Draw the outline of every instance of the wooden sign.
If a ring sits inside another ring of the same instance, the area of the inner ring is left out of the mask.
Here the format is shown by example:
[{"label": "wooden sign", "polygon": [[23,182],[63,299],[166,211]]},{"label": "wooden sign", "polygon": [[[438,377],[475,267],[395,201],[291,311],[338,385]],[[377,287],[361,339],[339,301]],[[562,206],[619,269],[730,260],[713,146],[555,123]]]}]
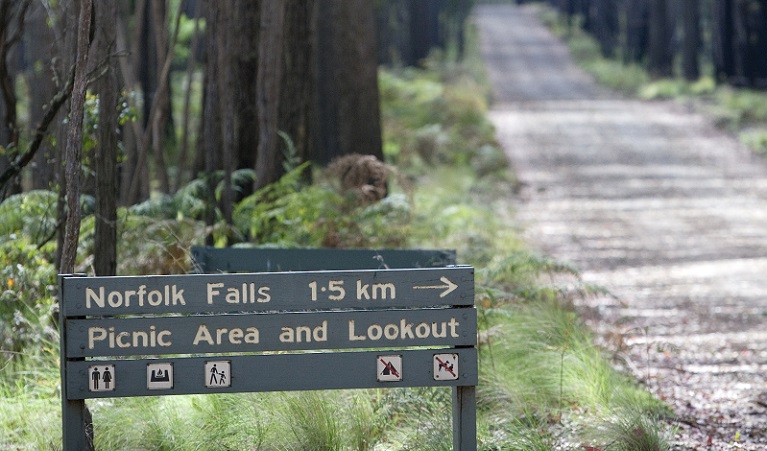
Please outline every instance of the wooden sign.
[{"label": "wooden sign", "polygon": [[476,342],[476,310],[472,308],[446,309],[432,309],[406,310],[314,312],[295,312],[275,314],[257,314],[145,317],[139,318],[107,318],[73,319],[66,324],[66,358],[91,357],[163,355],[174,354],[239,353],[251,352],[426,346],[473,346]]},{"label": "wooden sign", "polygon": [[454,250],[421,250],[417,249],[399,250],[351,249],[281,249],[259,248],[221,248],[197,246],[192,248],[193,265],[199,273],[270,272],[291,271],[340,270],[385,269],[404,269],[438,267],[444,267],[456,264],[456,254]]},{"label": "wooden sign", "polygon": [[474,269],[467,266],[427,268],[345,270],[116,277],[60,276],[60,313],[64,447],[67,451],[84,449],[84,400],[92,398],[293,390],[426,386],[454,387],[454,419],[460,430],[453,434],[459,449],[476,448],[474,388],[478,382],[477,353],[477,315],[474,306]]},{"label": "wooden sign", "polygon": [[350,308],[383,309],[402,307],[473,306],[474,276],[471,267],[449,267],[445,268],[384,270],[286,272],[278,273],[224,274],[207,274],[164,276],[87,277],[66,277],[63,281],[63,289],[68,301],[61,306],[64,316],[102,316],[147,314],[152,315],[195,313],[226,313],[268,311],[346,309]]}]

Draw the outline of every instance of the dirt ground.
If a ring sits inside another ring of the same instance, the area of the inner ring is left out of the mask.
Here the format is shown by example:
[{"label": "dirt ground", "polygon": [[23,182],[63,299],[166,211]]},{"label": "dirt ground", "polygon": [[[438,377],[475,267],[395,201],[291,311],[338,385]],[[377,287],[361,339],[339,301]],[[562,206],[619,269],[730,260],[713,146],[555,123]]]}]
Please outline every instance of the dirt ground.
[{"label": "dirt ground", "polygon": [[586,281],[607,287],[616,297],[602,296],[580,301],[581,313],[616,357],[616,365],[629,372],[672,407],[678,417],[672,422],[680,429],[674,449],[767,449],[767,164],[740,146],[735,138],[715,129],[710,120],[676,103],[628,100],[599,88],[572,64],[564,46],[549,34],[530,8],[507,5],[482,5],[475,11],[484,56],[495,96],[491,114],[499,140],[523,185],[515,214],[529,242],[546,254],[578,264]]}]

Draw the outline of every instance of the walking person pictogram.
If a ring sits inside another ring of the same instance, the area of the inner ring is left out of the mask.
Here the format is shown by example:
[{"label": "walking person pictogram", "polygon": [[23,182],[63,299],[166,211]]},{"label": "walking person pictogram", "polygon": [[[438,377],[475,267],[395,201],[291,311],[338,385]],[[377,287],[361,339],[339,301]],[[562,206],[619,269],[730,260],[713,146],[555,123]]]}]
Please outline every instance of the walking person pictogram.
[{"label": "walking person pictogram", "polygon": [[232,374],[231,361],[225,360],[218,361],[206,361],[204,367],[204,375],[205,386],[208,388],[222,388],[231,386],[231,376]]},{"label": "walking person pictogram", "polygon": [[218,385],[219,381],[217,377],[219,373],[218,372],[216,364],[213,364],[213,365],[210,371],[211,375],[210,378],[209,385]]}]

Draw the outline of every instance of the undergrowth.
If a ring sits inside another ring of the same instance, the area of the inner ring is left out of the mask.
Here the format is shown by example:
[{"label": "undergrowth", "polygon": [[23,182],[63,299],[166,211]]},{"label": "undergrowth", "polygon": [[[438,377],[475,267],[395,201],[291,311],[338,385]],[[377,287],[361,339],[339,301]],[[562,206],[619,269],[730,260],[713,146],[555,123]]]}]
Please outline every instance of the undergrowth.
[{"label": "undergrowth", "polygon": [[[387,153],[396,172],[385,201],[365,204],[341,191],[320,172],[311,186],[304,185],[301,165],[278,182],[244,199],[236,207],[233,226],[218,224],[211,229],[203,224],[208,181],[195,180],[172,196],[157,196],[142,204],[119,210],[120,274],[175,273],[188,271],[190,247],[211,231],[219,242],[288,247],[422,247],[456,249],[461,262],[476,266],[476,301],[480,323],[480,384],[478,388],[478,448],[485,450],[523,449],[528,450],[570,449],[591,446],[603,449],[667,449],[663,406],[630,380],[613,370],[571,305],[574,298],[605,294],[597,287],[585,285],[572,265],[530,253],[515,232],[511,199],[513,180],[485,119],[482,91],[466,71],[451,67],[441,72],[408,70],[381,73]],[[451,392],[445,388],[400,389],[103,399],[87,401],[95,422],[97,449],[410,450],[451,450]],[[55,323],[53,248],[49,239],[55,195],[44,191],[9,199],[0,206],[0,238],[0,319],[3,356],[0,360],[0,448],[60,449],[58,347]],[[78,269],[89,273],[94,219],[84,219]],[[247,181],[248,171],[238,174]]]}]

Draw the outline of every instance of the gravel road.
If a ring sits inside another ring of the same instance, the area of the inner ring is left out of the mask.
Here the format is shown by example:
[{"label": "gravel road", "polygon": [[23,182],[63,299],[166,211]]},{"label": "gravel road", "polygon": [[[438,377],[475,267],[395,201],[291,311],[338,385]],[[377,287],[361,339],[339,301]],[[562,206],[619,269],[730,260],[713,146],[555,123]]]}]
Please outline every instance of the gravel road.
[{"label": "gravel road", "polygon": [[714,128],[710,120],[676,103],[629,100],[601,89],[573,65],[564,46],[546,31],[531,8],[508,5],[484,5],[477,8],[475,17],[494,95],[491,117],[499,140],[524,187],[520,195],[516,217],[530,243],[546,254],[575,263],[583,272],[584,280],[607,287],[616,297],[601,296],[580,301],[578,307],[608,349],[616,354],[616,365],[631,373],[676,411],[679,433],[674,449],[767,449],[767,163],[742,148],[734,138]]}]

